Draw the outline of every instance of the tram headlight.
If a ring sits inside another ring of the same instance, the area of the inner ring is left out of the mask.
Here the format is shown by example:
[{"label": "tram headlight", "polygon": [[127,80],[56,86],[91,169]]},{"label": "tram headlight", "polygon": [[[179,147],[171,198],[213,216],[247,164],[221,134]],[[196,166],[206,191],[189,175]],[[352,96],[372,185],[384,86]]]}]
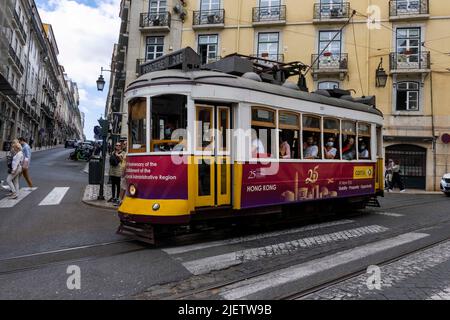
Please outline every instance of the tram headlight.
[{"label": "tram headlight", "polygon": [[152,207],[153,211],[158,211],[160,208],[160,204],[158,203],[154,203]]},{"label": "tram headlight", "polygon": [[129,186],[129,192],[130,196],[134,197],[137,193],[137,189],[135,185],[131,184]]}]

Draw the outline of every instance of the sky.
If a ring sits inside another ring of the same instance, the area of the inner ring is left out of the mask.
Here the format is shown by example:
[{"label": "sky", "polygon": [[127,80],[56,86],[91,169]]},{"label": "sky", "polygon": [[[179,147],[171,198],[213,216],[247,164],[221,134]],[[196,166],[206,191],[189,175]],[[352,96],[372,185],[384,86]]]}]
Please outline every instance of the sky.
[{"label": "sky", "polygon": [[51,24],[55,35],[59,51],[59,63],[63,65],[68,76],[78,85],[80,96],[80,111],[85,113],[85,123],[84,132],[87,139],[93,139],[93,127],[99,125],[97,121],[104,113],[109,84],[110,72],[104,72],[104,77],[107,82],[103,92],[97,92],[96,81],[101,72],[101,68],[110,69],[111,58],[114,44],[118,41],[120,22],[119,14],[120,6],[120,0],[35,0],[43,23]]}]

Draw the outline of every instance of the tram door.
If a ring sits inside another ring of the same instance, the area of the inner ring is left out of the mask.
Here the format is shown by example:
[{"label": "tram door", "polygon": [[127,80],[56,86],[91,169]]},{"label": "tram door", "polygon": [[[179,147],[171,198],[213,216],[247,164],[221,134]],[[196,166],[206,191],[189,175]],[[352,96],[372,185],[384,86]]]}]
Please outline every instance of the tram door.
[{"label": "tram door", "polygon": [[229,129],[231,128],[231,108],[224,106],[196,105],[196,154],[195,158],[196,164],[197,192],[196,190],[196,207],[217,206],[231,205],[231,133]]}]

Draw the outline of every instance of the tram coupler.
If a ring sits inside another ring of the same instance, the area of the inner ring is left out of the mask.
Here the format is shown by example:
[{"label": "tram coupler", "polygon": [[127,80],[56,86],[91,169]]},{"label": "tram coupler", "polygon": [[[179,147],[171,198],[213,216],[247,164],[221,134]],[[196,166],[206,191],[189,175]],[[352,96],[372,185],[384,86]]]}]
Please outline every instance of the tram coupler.
[{"label": "tram coupler", "polygon": [[156,243],[155,239],[155,235],[154,228],[150,225],[143,225],[141,226],[125,224],[126,223],[121,222],[116,232],[118,234],[126,236],[130,236],[140,241],[153,245]]}]

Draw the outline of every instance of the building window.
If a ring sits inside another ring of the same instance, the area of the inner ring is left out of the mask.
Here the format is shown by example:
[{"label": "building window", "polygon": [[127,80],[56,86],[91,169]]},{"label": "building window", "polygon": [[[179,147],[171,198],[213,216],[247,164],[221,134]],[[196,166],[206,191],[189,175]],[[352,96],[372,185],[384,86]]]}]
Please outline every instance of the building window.
[{"label": "building window", "polygon": [[213,62],[217,59],[218,55],[218,35],[216,34],[214,35],[200,35],[198,39],[198,52],[200,55],[202,64]]},{"label": "building window", "polygon": [[419,82],[397,82],[396,103],[396,111],[419,111]]},{"label": "building window", "polygon": [[200,5],[201,11],[208,11],[219,10],[220,8],[220,0],[201,0],[201,7]]},{"label": "building window", "polygon": [[331,81],[323,81],[318,83],[318,90],[323,90],[334,89],[339,88],[339,82]]},{"label": "building window", "polygon": [[396,31],[396,45],[397,61],[398,67],[404,68],[407,67],[418,67],[419,65],[421,41],[421,28],[398,28]]},{"label": "building window", "polygon": [[149,12],[152,13],[161,13],[166,11],[167,7],[167,1],[165,0],[151,0],[149,4]]},{"label": "building window", "polygon": [[262,58],[277,61],[279,56],[279,33],[277,32],[275,33],[259,33],[258,36],[258,47],[257,45],[258,50],[257,55]]},{"label": "building window", "polygon": [[341,0],[320,0],[320,6],[321,18],[330,17],[341,17],[342,15],[343,1]]},{"label": "building window", "polygon": [[396,8],[398,13],[419,13],[420,11],[420,0],[397,0],[396,3]]},{"label": "building window", "polygon": [[260,10],[259,15],[259,21],[270,20],[278,20],[280,17],[281,4],[281,0],[259,0],[259,6]]},{"label": "building window", "polygon": [[162,56],[164,51],[164,37],[147,37],[146,54],[146,61],[150,61]]},{"label": "building window", "polygon": [[341,49],[342,47],[341,42],[342,36],[341,31],[319,31],[319,39],[318,54],[322,53],[319,59],[319,68],[334,68],[339,69],[341,66]]}]

